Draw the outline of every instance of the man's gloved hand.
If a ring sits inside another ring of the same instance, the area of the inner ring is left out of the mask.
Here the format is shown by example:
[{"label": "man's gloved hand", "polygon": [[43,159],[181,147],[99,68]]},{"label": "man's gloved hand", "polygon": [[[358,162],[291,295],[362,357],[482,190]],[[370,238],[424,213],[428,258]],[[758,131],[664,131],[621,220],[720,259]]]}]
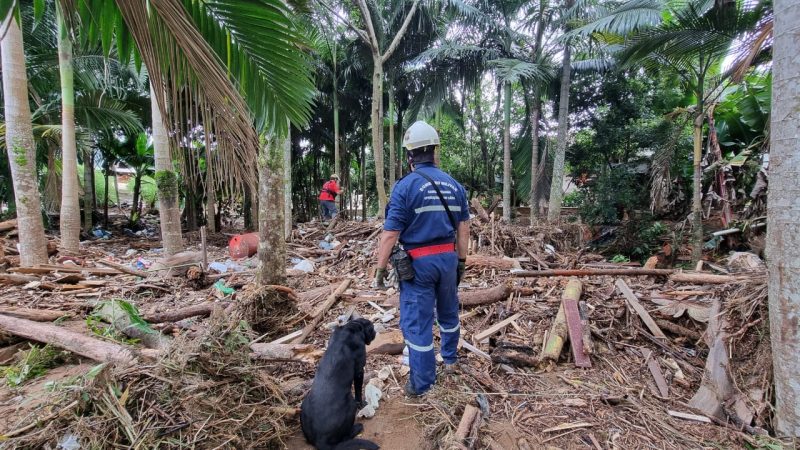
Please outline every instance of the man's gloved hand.
[{"label": "man's gloved hand", "polygon": [[374,283],[373,281],[373,286],[378,289],[383,290],[389,289],[385,286],[385,281],[387,273],[387,268],[376,268]]},{"label": "man's gloved hand", "polygon": [[464,274],[466,266],[466,258],[459,258],[458,262],[457,271],[457,285],[460,284]]}]

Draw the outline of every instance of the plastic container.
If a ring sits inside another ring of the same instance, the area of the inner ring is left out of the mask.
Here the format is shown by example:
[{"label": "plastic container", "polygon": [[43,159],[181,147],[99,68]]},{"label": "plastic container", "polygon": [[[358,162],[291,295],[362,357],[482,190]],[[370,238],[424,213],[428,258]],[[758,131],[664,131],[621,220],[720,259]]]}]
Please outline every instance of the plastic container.
[{"label": "plastic container", "polygon": [[232,259],[239,259],[246,258],[256,254],[259,240],[258,233],[246,233],[248,234],[235,235],[229,242],[229,251]]}]

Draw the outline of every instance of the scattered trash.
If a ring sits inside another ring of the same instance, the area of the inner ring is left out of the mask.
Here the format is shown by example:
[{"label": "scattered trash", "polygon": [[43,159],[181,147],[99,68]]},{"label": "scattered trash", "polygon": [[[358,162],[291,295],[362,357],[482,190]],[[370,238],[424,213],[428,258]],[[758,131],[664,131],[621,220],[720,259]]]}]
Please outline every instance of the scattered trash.
[{"label": "scattered trash", "polygon": [[248,234],[234,235],[229,242],[229,251],[232,258],[237,259],[247,258],[256,254],[259,240],[258,233],[246,233]]},{"label": "scattered trash", "polygon": [[303,260],[298,263],[291,269],[295,270],[299,270],[308,273],[313,273],[315,268],[314,265],[311,261],[307,260]]},{"label": "scattered trash", "polygon": [[97,238],[103,239],[107,239],[111,237],[112,234],[109,232],[100,228],[97,228],[93,229],[92,234]]},{"label": "scattered trash", "polygon": [[125,252],[124,256],[126,257],[130,257],[136,254],[137,252],[137,250],[133,249],[129,249]]},{"label": "scattered trash", "polygon": [[211,270],[213,270],[219,273],[226,273],[228,268],[229,267],[225,264],[218,262],[214,261],[216,262],[211,262],[208,267]]},{"label": "scattered trash", "polygon": [[365,407],[358,411],[358,412],[356,416],[358,418],[369,418],[367,419],[374,417],[375,413],[376,413],[375,409],[372,405],[368,404]]},{"label": "scattered trash", "polygon": [[136,261],[134,265],[135,269],[143,270],[148,268],[152,266],[152,261],[147,260],[143,258],[139,257]]},{"label": "scattered trash", "polygon": [[226,286],[224,280],[218,280],[213,286],[217,291],[221,293],[225,296],[231,295],[231,294],[235,293],[235,289],[230,287]]},{"label": "scattered trash", "polygon": [[57,449],[62,450],[80,450],[81,446],[80,442],[77,436],[71,432],[67,432],[61,439],[58,444]]},{"label": "scattered trash", "polygon": [[383,381],[387,380],[391,375],[392,371],[390,366],[384,366],[378,373],[377,375],[378,379],[382,380]]}]

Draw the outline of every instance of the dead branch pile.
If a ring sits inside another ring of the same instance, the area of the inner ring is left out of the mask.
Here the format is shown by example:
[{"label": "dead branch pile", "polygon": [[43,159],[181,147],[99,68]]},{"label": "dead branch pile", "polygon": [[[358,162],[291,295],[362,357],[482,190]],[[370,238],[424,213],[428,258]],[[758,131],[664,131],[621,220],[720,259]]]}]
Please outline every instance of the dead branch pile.
[{"label": "dead branch pile", "polygon": [[138,448],[183,448],[191,446],[238,448],[267,448],[277,446],[281,439],[292,432],[286,420],[293,413],[276,380],[250,362],[248,346],[253,334],[237,315],[227,315],[218,310],[206,323],[203,333],[196,338],[178,337],[156,365],[135,367],[119,372],[106,370],[84,378],[80,389],[72,389],[60,394],[61,399],[52,409],[63,411],[38,430],[13,440],[16,447],[41,448],[47,445],[53,446],[60,438],[72,434],[89,448],[109,448],[119,446]]}]

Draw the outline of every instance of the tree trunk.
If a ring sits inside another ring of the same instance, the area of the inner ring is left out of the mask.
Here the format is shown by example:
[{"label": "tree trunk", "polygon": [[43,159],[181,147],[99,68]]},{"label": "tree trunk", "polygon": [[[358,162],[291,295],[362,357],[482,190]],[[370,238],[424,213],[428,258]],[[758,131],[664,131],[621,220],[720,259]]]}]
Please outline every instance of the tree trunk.
[{"label": "tree trunk", "polygon": [[797,87],[800,82],[800,59],[797,55],[797,50],[800,46],[800,32],[796,26],[800,21],[800,4],[790,0],[777,0],[775,5],[774,45],[773,56],[773,87],[771,123],[771,148],[770,187],[768,191],[767,230],[767,247],[766,252],[769,274],[769,317],[774,371],[777,426],[777,434],[800,437],[800,328],[797,321],[800,316],[800,231],[800,186],[797,182],[800,175],[800,91]]},{"label": "tree trunk", "polygon": [[289,241],[291,236],[293,217],[292,194],[292,184],[291,157],[292,147],[290,134],[291,132],[291,125],[289,129],[286,139],[283,140],[283,165],[284,177],[283,181],[284,209],[284,240]]},{"label": "tree trunk", "polygon": [[261,154],[258,161],[259,181],[258,197],[259,196],[258,226],[259,233],[257,278],[261,285],[285,284],[285,260],[286,250],[284,234],[284,196],[283,192],[284,160],[284,147],[281,140],[274,137],[263,138]]},{"label": "tree trunk", "polygon": [[494,181],[492,176],[490,159],[488,153],[488,144],[486,139],[482,109],[482,86],[480,82],[478,82],[475,90],[476,114],[476,119],[480,143],[481,153],[485,166],[486,183],[487,183],[486,189],[490,191],[494,188]]},{"label": "tree trunk", "polygon": [[570,48],[568,43],[564,49],[563,56],[558,125],[558,141],[556,149],[548,210],[548,222],[553,223],[559,221],[563,192],[563,182],[566,150],[568,137],[570,74]]},{"label": "tree trunk", "polygon": [[19,25],[15,19],[15,14],[10,13],[0,28],[7,31],[0,42],[0,52],[2,56],[2,75],[6,128],[6,144],[15,197],[17,212],[21,265],[28,266],[47,263],[47,252],[37,179],[35,145],[32,132],[31,114],[28,99],[27,77],[22,35]]},{"label": "tree trunk", "polygon": [[[344,176],[342,172],[340,147],[339,124],[338,84],[338,78],[336,75],[336,60],[335,49],[334,51],[333,61],[334,63],[333,90],[333,110],[334,132],[334,172],[340,176],[340,180]],[[342,201],[340,197],[340,206],[341,208]]]},{"label": "tree trunk", "polygon": [[136,223],[139,219],[139,209],[138,207],[140,199],[141,183],[141,175],[138,171],[135,175],[134,183],[133,196],[133,201],[131,209],[131,213],[129,221],[132,224]]},{"label": "tree trunk", "polygon": [[373,56],[373,63],[374,63],[372,84],[373,83],[371,115],[372,137],[372,147],[375,163],[376,183],[376,187],[378,198],[378,205],[377,218],[383,218],[387,201],[387,197],[385,188],[384,171],[383,136],[383,125],[382,121],[383,117],[382,109],[383,79],[383,69],[380,55],[376,52]]},{"label": "tree trunk", "polygon": [[181,228],[181,215],[179,203],[178,177],[174,170],[170,150],[170,143],[166,128],[155,95],[155,87],[151,85],[151,103],[153,138],[155,158],[155,177],[158,193],[160,222],[163,248],[166,256],[171,256],[184,250]]},{"label": "tree trunk", "polygon": [[703,236],[702,217],[702,171],[701,167],[702,155],[702,130],[704,118],[702,99],[702,95],[698,101],[698,111],[694,121],[693,130],[693,186],[692,209],[692,259],[695,264],[699,261],[702,255]]},{"label": "tree trunk", "polygon": [[396,180],[396,160],[397,158],[395,144],[395,129],[394,122],[395,116],[393,94],[392,87],[390,84],[389,89],[389,149],[390,153],[389,160],[390,158],[389,167],[389,185],[390,187],[389,192],[391,193],[394,187]]},{"label": "tree trunk", "polygon": [[83,153],[84,171],[84,194],[83,198],[84,208],[84,219],[83,226],[85,232],[90,233],[93,227],[94,197],[94,165],[91,149],[85,149]]},{"label": "tree trunk", "polygon": [[510,125],[511,93],[511,86],[508,82],[503,85],[504,101],[503,111],[504,115],[503,143],[503,218],[506,223],[510,223],[511,219],[511,209],[512,205],[511,198],[511,158]]},{"label": "tree trunk", "polygon": [[[539,120],[541,112],[541,101],[540,88],[538,83],[534,82],[532,88],[532,109],[530,113],[531,131],[532,146],[531,151],[531,173],[530,198],[529,202],[530,206],[530,210],[529,217],[531,226],[535,224],[539,215],[538,189],[539,179]],[[544,18],[545,0],[540,0],[539,5],[538,20],[533,53],[534,60],[539,60],[541,55],[541,51],[544,29]]]},{"label": "tree trunk", "polygon": [[60,213],[61,246],[70,253],[79,251],[80,229],[80,213],[77,168],[77,151],[75,134],[72,44],[68,35],[68,31],[61,13],[61,8],[56,4],[58,28],[57,33],[59,64],[62,100],[62,194]]},{"label": "tree trunk", "polygon": [[43,201],[43,206],[46,213],[58,213],[61,208],[62,183],[61,178],[61,174],[57,166],[57,158],[56,153],[57,145],[52,143],[48,145],[47,166],[47,173],[44,190],[42,193]]},{"label": "tree trunk", "polygon": [[213,169],[212,156],[210,152],[210,141],[206,135],[206,150],[205,154],[206,162],[206,176],[205,180],[206,196],[206,204],[205,209],[206,221],[206,225],[209,233],[217,233],[216,220],[216,191],[214,186]]},{"label": "tree trunk", "polygon": [[365,149],[366,143],[363,143],[361,149],[361,157],[362,165],[361,163],[362,178],[361,182],[362,200],[362,221],[366,223],[367,213],[367,168],[366,153]]},{"label": "tree trunk", "polygon": [[104,172],[104,227],[108,229],[109,219],[109,215],[108,211],[109,207],[109,172],[108,174],[109,169],[105,169]]}]

